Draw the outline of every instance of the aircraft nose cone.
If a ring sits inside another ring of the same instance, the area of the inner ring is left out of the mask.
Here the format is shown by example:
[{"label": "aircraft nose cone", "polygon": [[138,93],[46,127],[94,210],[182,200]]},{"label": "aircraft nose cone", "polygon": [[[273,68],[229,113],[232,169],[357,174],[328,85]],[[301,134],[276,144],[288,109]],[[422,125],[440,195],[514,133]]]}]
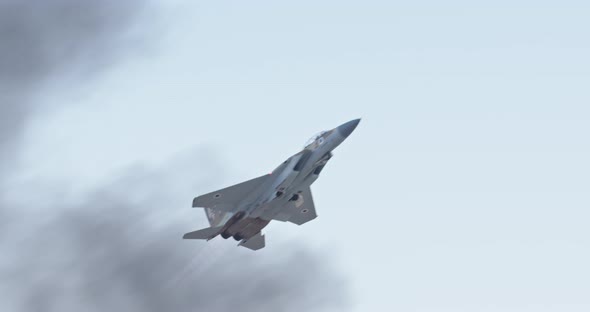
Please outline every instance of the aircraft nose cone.
[{"label": "aircraft nose cone", "polygon": [[337,128],[338,132],[344,137],[346,138],[347,137],[353,132],[359,123],[360,122],[360,118],[345,123],[341,125]]}]

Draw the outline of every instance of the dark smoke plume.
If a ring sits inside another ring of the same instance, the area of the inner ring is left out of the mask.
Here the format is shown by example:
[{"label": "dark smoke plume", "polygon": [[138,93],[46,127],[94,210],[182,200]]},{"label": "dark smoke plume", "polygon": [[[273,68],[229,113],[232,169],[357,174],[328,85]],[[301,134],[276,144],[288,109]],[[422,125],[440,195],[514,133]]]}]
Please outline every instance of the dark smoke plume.
[{"label": "dark smoke plume", "polygon": [[129,46],[125,41],[131,27],[144,7],[143,1],[135,0],[124,1],[106,0],[95,1],[73,0],[0,0],[0,161],[6,161],[6,156],[13,154],[14,145],[19,139],[28,117],[38,106],[43,104],[39,92],[51,80],[70,71],[94,72],[106,67],[121,50]]},{"label": "dark smoke plume", "polygon": [[[236,247],[236,242],[229,240],[219,244],[212,242],[181,240],[182,233],[195,229],[195,220],[205,220],[201,209],[192,209],[185,205],[181,209],[194,221],[182,222],[178,214],[170,220],[162,218],[176,200],[168,187],[174,184],[174,178],[163,175],[139,173],[139,178],[133,178],[110,185],[84,198],[84,202],[72,205],[52,222],[37,230],[25,243],[27,253],[13,270],[12,283],[25,291],[18,300],[23,311],[250,311],[321,311],[327,308],[343,308],[345,288],[341,278],[330,269],[331,258],[311,253],[296,243],[285,246],[271,240],[266,249],[256,252]],[[153,184],[147,189],[137,190],[134,182],[147,178]]]},{"label": "dark smoke plume", "polygon": [[[141,19],[143,11],[149,7],[141,0],[120,1],[112,0],[89,1],[79,0],[0,0],[0,235],[4,229],[2,225],[12,218],[16,209],[7,205],[4,198],[7,171],[13,168],[12,164],[17,160],[23,132],[31,116],[43,105],[43,90],[66,74],[79,73],[79,81],[84,81],[93,74],[109,68],[127,49],[133,48],[130,42],[133,26]],[[69,87],[76,88],[76,84]]]}]

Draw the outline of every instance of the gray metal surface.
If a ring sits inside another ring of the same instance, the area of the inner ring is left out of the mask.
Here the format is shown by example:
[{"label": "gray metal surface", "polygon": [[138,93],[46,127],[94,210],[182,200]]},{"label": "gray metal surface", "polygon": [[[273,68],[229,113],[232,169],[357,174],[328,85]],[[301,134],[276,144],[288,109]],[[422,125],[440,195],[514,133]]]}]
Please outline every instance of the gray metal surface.
[{"label": "gray metal surface", "polygon": [[355,119],[328,131],[323,131],[316,135],[308,142],[303,150],[292,156],[282,163],[270,174],[196,197],[193,201],[193,207],[204,207],[209,222],[212,227],[185,234],[184,238],[191,239],[210,239],[218,235],[227,238],[233,237],[242,246],[255,250],[265,247],[264,235],[260,232],[270,221],[277,220],[302,225],[316,218],[317,214],[310,187],[318,177],[332,156],[332,151],[346,139],[358,126],[360,119]]}]

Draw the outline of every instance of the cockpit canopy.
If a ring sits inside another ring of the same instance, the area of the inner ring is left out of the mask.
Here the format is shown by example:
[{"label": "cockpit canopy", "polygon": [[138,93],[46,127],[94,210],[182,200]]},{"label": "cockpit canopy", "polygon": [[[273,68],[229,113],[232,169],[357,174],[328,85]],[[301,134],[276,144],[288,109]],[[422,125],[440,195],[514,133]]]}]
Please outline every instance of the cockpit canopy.
[{"label": "cockpit canopy", "polygon": [[305,145],[304,148],[306,148],[313,144],[323,136],[327,131],[324,131],[320,132],[315,135],[308,140]]}]

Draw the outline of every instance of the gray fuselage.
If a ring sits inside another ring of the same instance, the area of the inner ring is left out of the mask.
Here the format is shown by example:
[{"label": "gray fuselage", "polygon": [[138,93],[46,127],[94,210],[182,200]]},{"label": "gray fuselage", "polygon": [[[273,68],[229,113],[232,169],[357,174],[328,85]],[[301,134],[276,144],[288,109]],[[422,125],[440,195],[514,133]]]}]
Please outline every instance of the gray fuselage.
[{"label": "gray fuselage", "polygon": [[324,167],[332,156],[331,152],[347,138],[357,125],[359,121],[358,119],[346,123],[334,129],[320,133],[303,150],[289,158],[281,164],[270,174],[270,178],[249,194],[239,203],[235,213],[227,213],[218,224],[224,224],[221,234],[224,238],[234,236],[237,240],[246,239],[258,233],[273,219],[280,220],[277,216],[289,213],[288,209],[290,202],[298,201],[303,191],[316,181]]}]

